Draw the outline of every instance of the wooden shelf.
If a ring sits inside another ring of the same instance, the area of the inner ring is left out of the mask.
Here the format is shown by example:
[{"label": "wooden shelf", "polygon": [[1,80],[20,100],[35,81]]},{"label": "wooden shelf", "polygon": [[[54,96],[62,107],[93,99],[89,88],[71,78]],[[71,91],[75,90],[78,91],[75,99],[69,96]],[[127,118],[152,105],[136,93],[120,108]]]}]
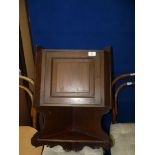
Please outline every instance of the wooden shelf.
[{"label": "wooden shelf", "polygon": [[40,137],[43,139],[50,139],[50,141],[63,141],[68,142],[66,141],[70,142],[68,141],[74,141],[78,142],[78,141],[82,142],[80,141],[86,142],[95,141],[97,142],[102,141],[102,140],[90,135],[88,135],[84,133],[82,133],[78,131],[68,131],[70,130],[62,132],[61,132],[50,135],[47,136],[49,137]]},{"label": "wooden shelf", "polygon": [[[69,131],[65,131],[49,135],[44,136],[44,133],[43,136],[42,136],[37,133],[32,139],[32,144],[35,144],[35,146],[46,145],[50,146],[51,147],[58,145],[60,145],[62,146],[64,150],[75,150],[77,151],[82,149],[84,145],[85,146],[88,146],[94,148],[102,147],[105,146],[105,148],[109,148],[110,147],[109,142],[109,140],[106,140],[105,137],[102,137],[102,139],[100,139],[91,135],[87,135],[87,134],[76,131],[72,131],[67,130]],[[34,143],[34,139],[35,141],[37,138],[37,143]]]}]

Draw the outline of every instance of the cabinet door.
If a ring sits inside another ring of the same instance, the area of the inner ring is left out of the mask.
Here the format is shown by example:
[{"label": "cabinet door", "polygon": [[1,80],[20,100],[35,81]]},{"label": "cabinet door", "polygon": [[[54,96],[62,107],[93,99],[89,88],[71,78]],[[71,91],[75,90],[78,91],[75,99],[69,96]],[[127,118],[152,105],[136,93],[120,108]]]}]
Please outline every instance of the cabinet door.
[{"label": "cabinet door", "polygon": [[49,50],[43,49],[45,50],[41,50],[40,58],[41,62],[40,76],[41,78],[40,83],[40,87],[38,87],[36,91],[39,91],[38,88],[40,89],[40,93],[39,98],[40,98],[39,105],[44,106],[103,106],[104,102],[103,103],[104,93],[104,88],[101,89],[101,87],[104,87],[104,73],[102,68],[104,68],[104,63],[101,61],[104,61],[104,56],[103,51],[99,51],[77,50]]}]

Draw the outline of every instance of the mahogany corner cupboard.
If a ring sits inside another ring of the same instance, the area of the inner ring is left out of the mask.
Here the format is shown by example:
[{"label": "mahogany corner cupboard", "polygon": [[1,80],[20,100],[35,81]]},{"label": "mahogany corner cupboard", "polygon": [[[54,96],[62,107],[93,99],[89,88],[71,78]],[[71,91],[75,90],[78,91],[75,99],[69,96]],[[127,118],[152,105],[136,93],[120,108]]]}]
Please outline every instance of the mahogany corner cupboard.
[{"label": "mahogany corner cupboard", "polygon": [[111,108],[111,48],[106,48],[102,50],[60,50],[44,49],[38,48],[36,54],[35,84],[34,103],[36,107],[38,112],[42,113],[44,117],[44,124],[42,130],[36,133],[33,137],[31,141],[34,146],[47,145],[51,146],[59,145],[63,146],[64,149],[71,150],[71,149],[76,150],[82,149],[83,146],[89,146],[93,148],[102,147],[105,149],[109,149],[112,143],[110,137],[106,134],[102,128],[101,123],[102,116],[108,112]]}]

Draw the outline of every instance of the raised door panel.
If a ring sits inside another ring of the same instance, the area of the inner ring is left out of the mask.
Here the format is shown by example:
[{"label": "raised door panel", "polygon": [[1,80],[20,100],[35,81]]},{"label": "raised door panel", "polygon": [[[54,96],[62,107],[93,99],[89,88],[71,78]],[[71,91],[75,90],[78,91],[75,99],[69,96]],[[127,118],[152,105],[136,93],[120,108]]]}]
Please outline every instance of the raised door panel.
[{"label": "raised door panel", "polygon": [[43,96],[42,102],[43,104],[41,105],[58,106],[65,106],[92,105],[97,105],[101,104],[100,99],[100,58],[99,54],[93,57],[88,56],[88,51],[84,50],[85,51],[50,51],[46,53],[43,57],[42,69],[43,68],[44,68],[42,72],[44,72],[42,75],[42,82],[42,86],[41,90],[44,90],[41,96]]},{"label": "raised door panel", "polygon": [[53,72],[51,80],[51,96],[66,96],[71,97],[69,96],[76,97],[76,96],[83,97],[94,97],[94,61],[91,59],[82,59],[84,60],[78,59],[53,59]]}]

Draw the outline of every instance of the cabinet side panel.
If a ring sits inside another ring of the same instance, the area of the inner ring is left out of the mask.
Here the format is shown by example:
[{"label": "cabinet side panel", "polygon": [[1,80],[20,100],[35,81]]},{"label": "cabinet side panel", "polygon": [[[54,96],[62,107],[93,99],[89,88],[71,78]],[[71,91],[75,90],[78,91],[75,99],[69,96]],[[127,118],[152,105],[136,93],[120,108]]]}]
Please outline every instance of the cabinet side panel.
[{"label": "cabinet side panel", "polygon": [[111,58],[112,48],[107,48],[103,51],[105,51],[104,54],[105,52],[104,59],[104,72],[105,76],[104,77],[105,89],[104,93],[105,99],[104,98],[105,106],[106,107],[110,109],[111,109],[111,97],[112,99],[111,92]]},{"label": "cabinet side panel", "polygon": [[37,106],[42,105],[40,104],[44,102],[44,83],[45,79],[44,81],[45,75],[45,61],[46,53],[42,50],[44,49],[38,48],[36,52],[35,65],[35,79],[34,94],[34,105]]},{"label": "cabinet side panel", "polygon": [[104,107],[105,105],[105,78],[104,75],[105,77],[105,72],[104,68],[105,62],[104,63],[105,56],[104,58],[105,54],[106,53],[102,52],[100,54],[100,60],[101,64],[100,62],[101,76],[101,82],[100,80],[101,86],[101,103]]},{"label": "cabinet side panel", "polygon": [[35,77],[34,82],[35,80],[34,91],[34,104],[35,106],[39,106],[40,100],[40,92],[41,88],[40,90],[41,78],[41,71],[42,57],[42,49],[38,48],[37,47],[35,58]]}]

